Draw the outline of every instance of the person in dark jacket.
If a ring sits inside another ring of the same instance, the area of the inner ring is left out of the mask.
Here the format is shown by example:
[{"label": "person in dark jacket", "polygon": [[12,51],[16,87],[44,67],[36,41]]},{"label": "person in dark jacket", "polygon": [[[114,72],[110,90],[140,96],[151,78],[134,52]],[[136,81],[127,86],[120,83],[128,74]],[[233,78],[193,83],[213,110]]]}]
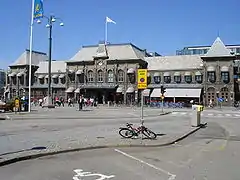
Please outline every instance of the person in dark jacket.
[{"label": "person in dark jacket", "polygon": [[83,107],[84,100],[82,96],[80,96],[78,102],[79,107],[79,111],[81,111]]}]

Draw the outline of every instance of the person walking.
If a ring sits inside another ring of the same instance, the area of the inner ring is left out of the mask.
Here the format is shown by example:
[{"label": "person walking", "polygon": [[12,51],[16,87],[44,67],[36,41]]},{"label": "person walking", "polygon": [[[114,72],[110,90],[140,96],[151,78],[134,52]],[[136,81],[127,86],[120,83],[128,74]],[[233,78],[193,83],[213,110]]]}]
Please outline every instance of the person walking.
[{"label": "person walking", "polygon": [[83,106],[83,102],[84,100],[82,96],[80,96],[78,100],[79,110],[80,112],[82,110]]}]

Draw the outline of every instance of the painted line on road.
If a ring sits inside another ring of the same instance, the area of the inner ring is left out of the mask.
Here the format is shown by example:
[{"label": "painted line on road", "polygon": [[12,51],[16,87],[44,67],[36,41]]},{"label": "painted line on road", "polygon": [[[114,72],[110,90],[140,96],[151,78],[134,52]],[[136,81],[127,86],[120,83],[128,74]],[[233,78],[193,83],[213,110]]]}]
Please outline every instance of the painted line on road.
[{"label": "painted line on road", "polygon": [[152,168],[165,174],[171,177],[168,178],[168,180],[174,180],[176,177],[177,176],[167,171],[156,166],[146,162],[133,156],[122,151],[117,149],[114,149],[115,151],[129,158],[139,162]]},{"label": "painted line on road", "polygon": [[230,117],[232,115],[230,114],[225,114],[225,116]]},{"label": "painted line on road", "polygon": [[209,116],[213,116],[213,114],[209,113],[210,114],[206,114]]}]

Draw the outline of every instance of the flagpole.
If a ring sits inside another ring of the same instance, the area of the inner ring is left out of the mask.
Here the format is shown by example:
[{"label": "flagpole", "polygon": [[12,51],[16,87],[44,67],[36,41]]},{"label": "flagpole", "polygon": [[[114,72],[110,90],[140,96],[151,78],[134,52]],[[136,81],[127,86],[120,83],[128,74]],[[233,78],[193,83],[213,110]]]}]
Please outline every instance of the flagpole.
[{"label": "flagpole", "polygon": [[105,46],[107,43],[107,38],[108,28],[107,30],[108,26],[107,28],[108,21],[107,23],[107,16],[105,19]]},{"label": "flagpole", "polygon": [[31,82],[32,78],[31,80],[32,76],[32,53],[33,37],[33,31],[34,15],[34,2],[36,1],[32,0],[32,14],[31,18],[30,33],[30,41],[29,45],[30,43],[29,52],[29,86],[28,93],[29,91],[28,96],[28,103],[29,109],[28,107],[28,112],[31,112]]}]

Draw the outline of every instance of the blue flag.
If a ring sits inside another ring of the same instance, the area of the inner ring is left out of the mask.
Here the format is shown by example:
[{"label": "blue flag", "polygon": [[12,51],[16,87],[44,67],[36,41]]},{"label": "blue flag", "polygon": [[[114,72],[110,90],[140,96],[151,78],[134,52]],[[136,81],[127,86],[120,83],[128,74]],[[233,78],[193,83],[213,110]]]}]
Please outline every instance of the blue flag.
[{"label": "blue flag", "polygon": [[34,0],[34,9],[33,16],[34,20],[38,19],[43,18],[44,11],[43,10],[43,0]]}]

